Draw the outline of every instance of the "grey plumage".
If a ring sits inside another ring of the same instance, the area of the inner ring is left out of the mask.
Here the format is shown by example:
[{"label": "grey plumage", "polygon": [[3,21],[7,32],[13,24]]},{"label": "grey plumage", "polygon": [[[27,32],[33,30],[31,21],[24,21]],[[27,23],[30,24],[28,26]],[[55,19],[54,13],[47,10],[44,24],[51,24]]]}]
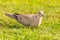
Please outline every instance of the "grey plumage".
[{"label": "grey plumage", "polygon": [[36,14],[19,14],[17,13],[13,14],[5,13],[5,15],[15,19],[22,24],[26,26],[39,26],[41,24],[43,13],[44,12],[40,11]]}]

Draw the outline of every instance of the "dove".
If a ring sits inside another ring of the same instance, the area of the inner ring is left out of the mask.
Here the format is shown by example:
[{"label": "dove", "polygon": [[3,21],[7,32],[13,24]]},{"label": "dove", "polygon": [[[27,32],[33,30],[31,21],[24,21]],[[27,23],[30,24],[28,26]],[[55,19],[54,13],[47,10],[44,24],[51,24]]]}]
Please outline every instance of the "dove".
[{"label": "dove", "polygon": [[25,26],[36,26],[34,27],[39,26],[40,26],[40,25],[42,21],[42,16],[44,16],[44,12],[42,11],[40,11],[35,14],[23,14],[13,13],[15,14],[5,13],[6,17],[7,16],[17,20],[17,21]]}]

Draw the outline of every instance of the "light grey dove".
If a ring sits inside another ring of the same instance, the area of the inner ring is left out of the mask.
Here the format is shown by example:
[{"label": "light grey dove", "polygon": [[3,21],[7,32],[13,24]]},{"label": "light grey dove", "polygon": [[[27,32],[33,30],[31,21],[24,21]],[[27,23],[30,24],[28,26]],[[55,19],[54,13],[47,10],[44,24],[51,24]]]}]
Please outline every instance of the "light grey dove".
[{"label": "light grey dove", "polygon": [[26,26],[36,26],[34,27],[39,26],[40,26],[42,20],[42,16],[44,16],[44,12],[42,11],[37,12],[39,13],[33,14],[21,14],[15,13],[13,14],[5,13],[5,15],[15,19],[20,23]]}]

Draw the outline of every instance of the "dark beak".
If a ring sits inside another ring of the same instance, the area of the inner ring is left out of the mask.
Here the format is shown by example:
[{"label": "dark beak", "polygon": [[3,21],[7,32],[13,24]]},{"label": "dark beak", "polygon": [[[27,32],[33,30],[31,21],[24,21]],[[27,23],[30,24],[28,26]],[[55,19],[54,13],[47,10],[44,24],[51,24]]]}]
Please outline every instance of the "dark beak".
[{"label": "dark beak", "polygon": [[45,18],[46,17],[45,14],[43,14],[41,15]]}]

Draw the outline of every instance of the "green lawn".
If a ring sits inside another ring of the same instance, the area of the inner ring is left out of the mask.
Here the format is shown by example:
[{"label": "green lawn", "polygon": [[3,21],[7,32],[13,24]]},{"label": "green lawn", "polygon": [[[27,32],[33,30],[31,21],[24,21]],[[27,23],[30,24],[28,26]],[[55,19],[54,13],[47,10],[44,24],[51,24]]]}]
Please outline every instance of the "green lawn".
[{"label": "green lawn", "polygon": [[[60,40],[60,0],[0,0],[0,40]],[[34,14],[38,12],[39,10],[43,10],[46,16],[46,18],[43,17],[43,19],[42,24],[38,27],[36,28],[26,27],[23,25],[19,23],[14,19],[11,18],[4,15],[7,11],[9,13],[13,13],[13,14],[17,12],[17,13],[24,14],[32,14],[33,13]]]}]

